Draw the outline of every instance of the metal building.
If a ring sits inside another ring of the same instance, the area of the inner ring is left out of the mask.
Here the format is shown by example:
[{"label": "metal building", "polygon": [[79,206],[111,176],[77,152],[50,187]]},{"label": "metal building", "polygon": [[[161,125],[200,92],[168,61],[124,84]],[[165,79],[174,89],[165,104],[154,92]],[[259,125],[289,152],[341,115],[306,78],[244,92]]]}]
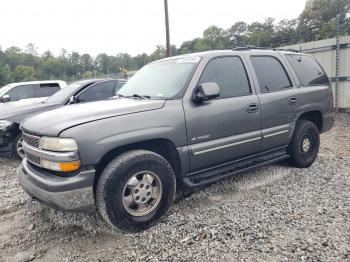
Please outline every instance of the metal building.
[{"label": "metal building", "polygon": [[[339,44],[336,38],[327,39],[318,41],[310,42],[289,46],[284,48],[291,48],[301,50],[301,52],[308,53],[314,56],[320,63],[323,67],[327,73],[332,83],[335,99],[335,103],[337,107],[340,111],[350,111],[350,36],[339,37]],[[338,52],[337,50],[337,46],[339,46]]]}]

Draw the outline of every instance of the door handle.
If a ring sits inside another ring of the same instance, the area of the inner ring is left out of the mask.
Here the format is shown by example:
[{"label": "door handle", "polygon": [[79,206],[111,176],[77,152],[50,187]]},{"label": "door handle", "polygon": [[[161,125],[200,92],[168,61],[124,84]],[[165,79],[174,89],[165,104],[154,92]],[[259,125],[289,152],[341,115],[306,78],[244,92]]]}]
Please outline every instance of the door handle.
[{"label": "door handle", "polygon": [[249,113],[253,113],[258,112],[258,104],[254,103],[253,104],[249,104],[247,107],[247,112]]},{"label": "door handle", "polygon": [[291,105],[296,104],[297,100],[297,98],[295,97],[290,97],[289,100],[289,104]]}]

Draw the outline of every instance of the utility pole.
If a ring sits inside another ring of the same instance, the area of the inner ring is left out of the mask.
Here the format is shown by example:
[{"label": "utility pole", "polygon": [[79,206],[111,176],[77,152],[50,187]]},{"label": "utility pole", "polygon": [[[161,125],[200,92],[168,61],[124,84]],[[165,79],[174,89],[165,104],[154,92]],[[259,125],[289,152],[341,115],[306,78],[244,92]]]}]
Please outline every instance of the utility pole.
[{"label": "utility pole", "polygon": [[170,57],[171,53],[170,52],[170,40],[169,23],[168,6],[168,1],[166,0],[164,0],[165,17],[166,34],[166,53],[167,57]]},{"label": "utility pole", "polygon": [[339,58],[340,54],[339,49],[340,49],[339,42],[339,17],[337,13],[336,18],[336,65],[335,70],[336,75],[335,92],[335,108],[337,113],[338,111],[338,105],[339,97],[338,93],[339,85]]}]

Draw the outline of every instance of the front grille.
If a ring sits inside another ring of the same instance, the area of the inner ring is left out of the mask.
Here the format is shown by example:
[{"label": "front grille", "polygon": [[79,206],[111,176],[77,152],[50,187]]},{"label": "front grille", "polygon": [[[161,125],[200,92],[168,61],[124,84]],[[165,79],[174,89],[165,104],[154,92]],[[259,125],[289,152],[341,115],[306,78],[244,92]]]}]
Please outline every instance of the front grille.
[{"label": "front grille", "polygon": [[25,133],[22,134],[23,138],[23,139],[26,143],[27,144],[35,148],[39,148],[39,145],[40,137],[39,137]]},{"label": "front grille", "polygon": [[39,165],[40,165],[40,157],[35,156],[32,154],[26,152],[26,154],[25,152],[28,161],[34,164]]}]

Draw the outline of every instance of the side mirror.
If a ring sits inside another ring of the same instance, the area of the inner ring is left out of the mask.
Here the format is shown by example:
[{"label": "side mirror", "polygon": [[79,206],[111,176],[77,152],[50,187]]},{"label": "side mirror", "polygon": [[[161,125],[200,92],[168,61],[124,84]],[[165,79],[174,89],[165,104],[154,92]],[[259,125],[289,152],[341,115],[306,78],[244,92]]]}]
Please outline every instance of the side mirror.
[{"label": "side mirror", "polygon": [[69,104],[74,104],[78,101],[77,100],[75,96],[71,96],[69,99]]},{"label": "side mirror", "polygon": [[193,94],[192,99],[194,103],[201,103],[204,101],[205,101],[218,97],[220,94],[220,90],[219,85],[213,82],[207,82],[209,83],[204,83],[196,87]]},{"label": "side mirror", "polygon": [[1,102],[10,102],[11,101],[10,97],[11,96],[7,94],[1,97]]}]

